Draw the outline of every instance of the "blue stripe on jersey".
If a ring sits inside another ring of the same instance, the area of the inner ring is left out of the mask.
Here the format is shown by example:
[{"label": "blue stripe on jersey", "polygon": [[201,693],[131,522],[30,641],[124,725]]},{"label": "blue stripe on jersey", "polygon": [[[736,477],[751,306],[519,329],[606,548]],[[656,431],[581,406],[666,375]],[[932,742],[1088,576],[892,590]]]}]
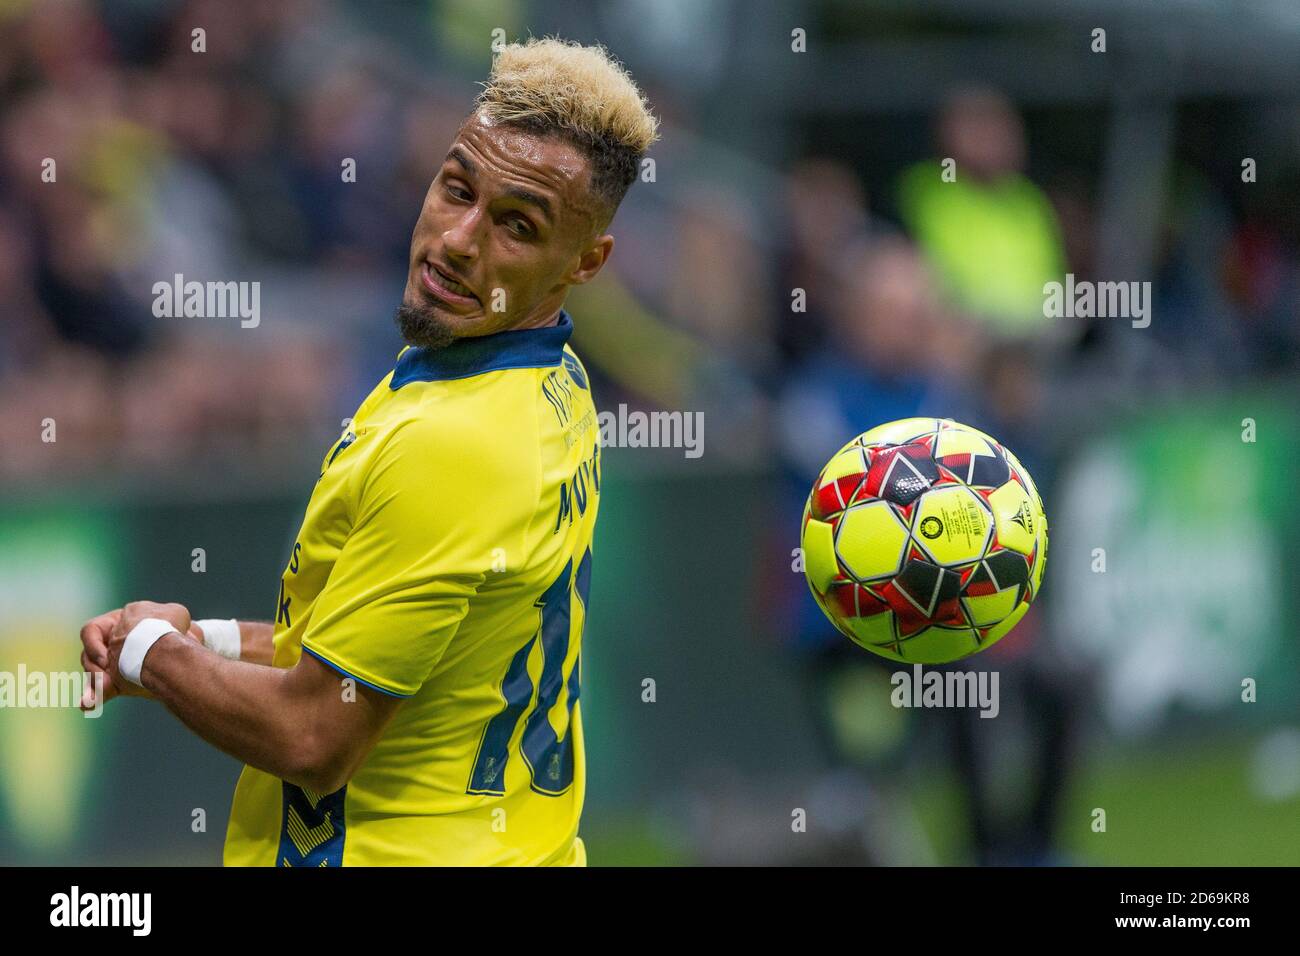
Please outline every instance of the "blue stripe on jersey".
[{"label": "blue stripe on jersey", "polygon": [[302,652],[310,655],[335,671],[369,688],[389,696],[405,699],[411,696],[398,693],[378,686],[354,675],[338,665],[328,660],[318,653],[304,646]]},{"label": "blue stripe on jersey", "polygon": [[411,348],[402,353],[395,366],[390,386],[393,391],[411,383],[459,379],[502,369],[548,367],[560,364],[564,354],[563,349],[573,331],[572,319],[562,309],[557,325],[540,328],[508,330],[484,336],[461,338],[443,349]]}]

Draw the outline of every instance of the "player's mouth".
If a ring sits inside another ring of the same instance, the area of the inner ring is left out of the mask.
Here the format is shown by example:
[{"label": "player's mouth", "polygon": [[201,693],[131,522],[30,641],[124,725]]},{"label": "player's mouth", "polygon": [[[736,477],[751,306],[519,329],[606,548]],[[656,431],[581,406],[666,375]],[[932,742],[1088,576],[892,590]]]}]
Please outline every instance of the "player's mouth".
[{"label": "player's mouth", "polygon": [[421,282],[427,292],[437,298],[453,306],[470,307],[481,305],[481,301],[470,288],[456,279],[445,270],[426,260],[421,266]]}]

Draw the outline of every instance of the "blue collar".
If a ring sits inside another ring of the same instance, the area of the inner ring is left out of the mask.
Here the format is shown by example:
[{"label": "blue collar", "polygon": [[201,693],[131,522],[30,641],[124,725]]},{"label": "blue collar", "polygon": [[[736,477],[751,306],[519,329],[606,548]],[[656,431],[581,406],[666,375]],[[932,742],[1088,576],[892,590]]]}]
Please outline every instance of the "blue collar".
[{"label": "blue collar", "polygon": [[572,319],[562,309],[557,325],[533,329],[509,330],[478,337],[463,338],[442,349],[409,348],[398,358],[389,387],[395,391],[412,382],[454,380],[505,369],[550,367],[561,364],[564,347],[573,331]]}]

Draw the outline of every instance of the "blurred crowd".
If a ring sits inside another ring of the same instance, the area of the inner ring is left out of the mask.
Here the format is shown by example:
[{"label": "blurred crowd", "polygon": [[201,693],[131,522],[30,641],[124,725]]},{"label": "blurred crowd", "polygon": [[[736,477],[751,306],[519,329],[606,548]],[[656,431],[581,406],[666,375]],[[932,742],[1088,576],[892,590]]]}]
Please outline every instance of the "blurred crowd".
[{"label": "blurred crowd", "polygon": [[[409,234],[428,180],[488,61],[446,69],[451,57],[412,58],[391,33],[358,29],[355,8],[329,0],[292,0],[271,4],[198,0],[120,4],[73,0],[0,4],[0,251],[0,477],[36,479],[237,454],[268,461],[329,438],[400,347],[389,320],[403,282]],[[572,297],[579,346],[595,372],[598,401],[705,411],[711,461],[762,467],[777,457],[804,483],[830,451],[867,424],[928,409],[975,417],[1031,448],[1049,408],[1045,380],[1073,406],[1099,381],[1109,400],[1123,400],[1122,378],[1148,389],[1296,365],[1297,233],[1295,203],[1246,206],[1196,181],[1169,200],[1156,281],[1158,318],[1149,335],[1128,334],[1118,322],[1045,318],[1042,285],[1064,273],[1095,279],[1095,197],[1071,180],[1047,190],[1026,176],[1028,146],[1021,116],[997,91],[956,90],[934,118],[933,160],[901,161],[889,195],[868,196],[849,161],[812,154],[768,174],[775,188],[758,197],[700,161],[689,108],[652,74],[643,80],[671,132],[655,151],[660,163],[692,174],[633,188],[617,225],[620,246],[607,276]],[[250,330],[232,319],[156,317],[154,283],[185,280],[259,281],[265,322]],[[57,440],[34,441],[52,419]]]},{"label": "blurred crowd", "polygon": [[[0,478],[37,479],[185,467],[200,459],[280,462],[335,435],[381,351],[389,361],[399,346],[390,317],[401,292],[409,234],[435,160],[459,117],[433,94],[410,96],[418,77],[382,78],[388,50],[360,39],[331,4],[300,0],[269,4],[197,0],[176,4],[101,4],[77,0],[0,4],[0,408]],[[183,281],[259,282],[261,314],[255,324],[232,318],[159,317],[154,285]],[[361,170],[354,183],[342,183],[345,159]]]}]

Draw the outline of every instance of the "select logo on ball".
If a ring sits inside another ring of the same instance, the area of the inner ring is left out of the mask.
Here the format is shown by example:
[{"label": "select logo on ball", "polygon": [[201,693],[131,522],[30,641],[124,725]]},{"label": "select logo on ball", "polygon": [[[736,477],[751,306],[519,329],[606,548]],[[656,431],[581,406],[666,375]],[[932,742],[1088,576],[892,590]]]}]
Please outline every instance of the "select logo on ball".
[{"label": "select logo on ball", "polygon": [[1027,499],[1010,519],[1016,522],[1029,534],[1033,534],[1033,521],[1029,503]]}]

